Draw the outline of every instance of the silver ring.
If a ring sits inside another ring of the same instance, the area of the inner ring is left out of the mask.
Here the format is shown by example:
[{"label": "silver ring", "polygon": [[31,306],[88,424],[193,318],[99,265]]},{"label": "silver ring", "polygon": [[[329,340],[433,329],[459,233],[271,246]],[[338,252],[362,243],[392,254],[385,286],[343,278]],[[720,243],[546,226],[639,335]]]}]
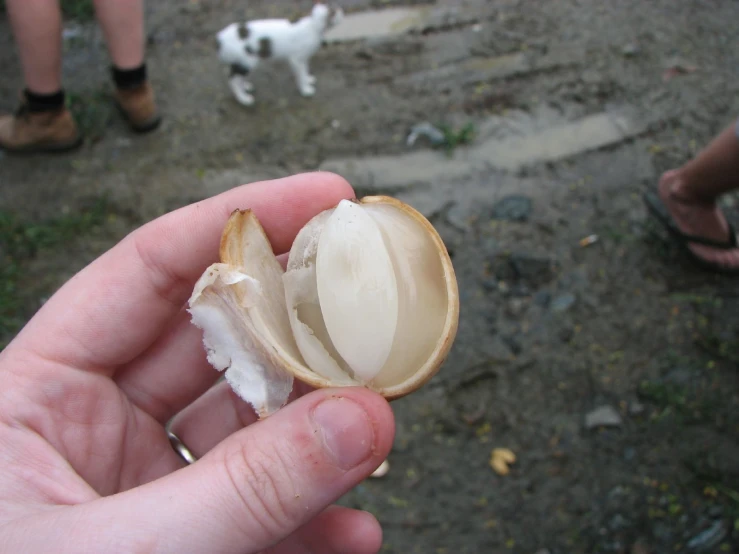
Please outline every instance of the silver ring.
[{"label": "silver ring", "polygon": [[187,446],[179,439],[179,437],[169,430],[167,430],[167,434],[172,447],[175,451],[186,463],[191,464],[195,463],[197,459]]}]

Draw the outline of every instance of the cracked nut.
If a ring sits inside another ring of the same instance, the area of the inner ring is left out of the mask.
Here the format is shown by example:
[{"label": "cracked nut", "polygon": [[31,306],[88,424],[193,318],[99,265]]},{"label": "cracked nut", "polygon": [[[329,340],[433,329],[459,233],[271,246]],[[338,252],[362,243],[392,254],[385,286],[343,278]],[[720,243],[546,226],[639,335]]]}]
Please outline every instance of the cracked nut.
[{"label": "cracked nut", "polygon": [[490,461],[490,465],[493,470],[500,475],[507,475],[510,470],[509,465],[516,462],[516,456],[510,449],[504,448],[497,448],[492,451]]},{"label": "cracked nut", "polygon": [[253,406],[261,418],[269,415],[285,405],[295,378],[314,387],[365,386],[390,400],[409,394],[427,382],[439,370],[455,338],[460,314],[457,282],[451,259],[438,233],[423,215],[404,203],[390,197],[378,196],[344,201],[312,218],[299,232],[290,250],[286,270],[278,262],[262,227],[252,210],[234,211],[225,227],[220,244],[220,261],[207,268],[195,286],[188,305],[193,324],[201,329],[209,363],[222,372],[236,393]]}]

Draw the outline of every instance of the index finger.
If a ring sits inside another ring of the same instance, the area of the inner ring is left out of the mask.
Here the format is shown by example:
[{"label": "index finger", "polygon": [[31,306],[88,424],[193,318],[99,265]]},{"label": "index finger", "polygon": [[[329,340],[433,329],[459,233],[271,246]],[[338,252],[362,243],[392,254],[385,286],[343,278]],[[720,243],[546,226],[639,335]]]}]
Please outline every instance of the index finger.
[{"label": "index finger", "polygon": [[276,254],[284,253],[289,249],[297,233],[313,216],[345,199],[354,197],[354,191],[344,179],[331,173],[316,172],[242,186],[167,214],[139,228],[68,281],[39,311],[7,349],[25,349],[46,359],[81,369],[111,372],[115,366],[127,363],[153,343],[173,317],[182,309],[196,281],[209,265],[217,261],[221,233],[230,214],[237,209],[252,209],[263,226]]}]

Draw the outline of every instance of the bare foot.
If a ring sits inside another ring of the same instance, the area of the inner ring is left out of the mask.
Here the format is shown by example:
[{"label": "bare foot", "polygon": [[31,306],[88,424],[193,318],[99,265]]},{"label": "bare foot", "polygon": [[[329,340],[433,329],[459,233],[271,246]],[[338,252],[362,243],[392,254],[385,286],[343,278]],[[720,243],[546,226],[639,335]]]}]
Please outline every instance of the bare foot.
[{"label": "bare foot", "polygon": [[[724,216],[715,202],[708,202],[690,196],[684,189],[679,170],[672,170],[663,174],[659,182],[658,192],[661,199],[674,219],[676,225],[684,233],[726,243],[729,239],[729,226]],[[692,243],[687,245],[693,253],[707,261],[720,265],[728,269],[739,269],[739,248],[725,250]]]}]

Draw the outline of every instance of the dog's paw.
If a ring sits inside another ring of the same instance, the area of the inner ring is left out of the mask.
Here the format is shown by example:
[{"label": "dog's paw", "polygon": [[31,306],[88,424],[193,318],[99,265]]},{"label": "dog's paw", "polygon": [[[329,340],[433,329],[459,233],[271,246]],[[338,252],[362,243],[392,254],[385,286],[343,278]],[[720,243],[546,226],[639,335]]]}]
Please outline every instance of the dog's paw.
[{"label": "dog's paw", "polygon": [[248,93],[253,92],[255,87],[254,86],[251,82],[244,80],[242,83],[242,90]]},{"label": "dog's paw", "polygon": [[236,100],[243,106],[253,106],[255,102],[254,96],[245,92],[241,92],[243,93],[235,95]]},{"label": "dog's paw", "polygon": [[308,75],[306,78],[306,82],[310,85],[311,85],[315,86],[316,82],[317,82],[316,77],[312,75]]},{"label": "dog's paw", "polygon": [[302,96],[307,97],[313,97],[316,91],[315,86],[312,84],[307,83],[301,87],[300,92]]}]

